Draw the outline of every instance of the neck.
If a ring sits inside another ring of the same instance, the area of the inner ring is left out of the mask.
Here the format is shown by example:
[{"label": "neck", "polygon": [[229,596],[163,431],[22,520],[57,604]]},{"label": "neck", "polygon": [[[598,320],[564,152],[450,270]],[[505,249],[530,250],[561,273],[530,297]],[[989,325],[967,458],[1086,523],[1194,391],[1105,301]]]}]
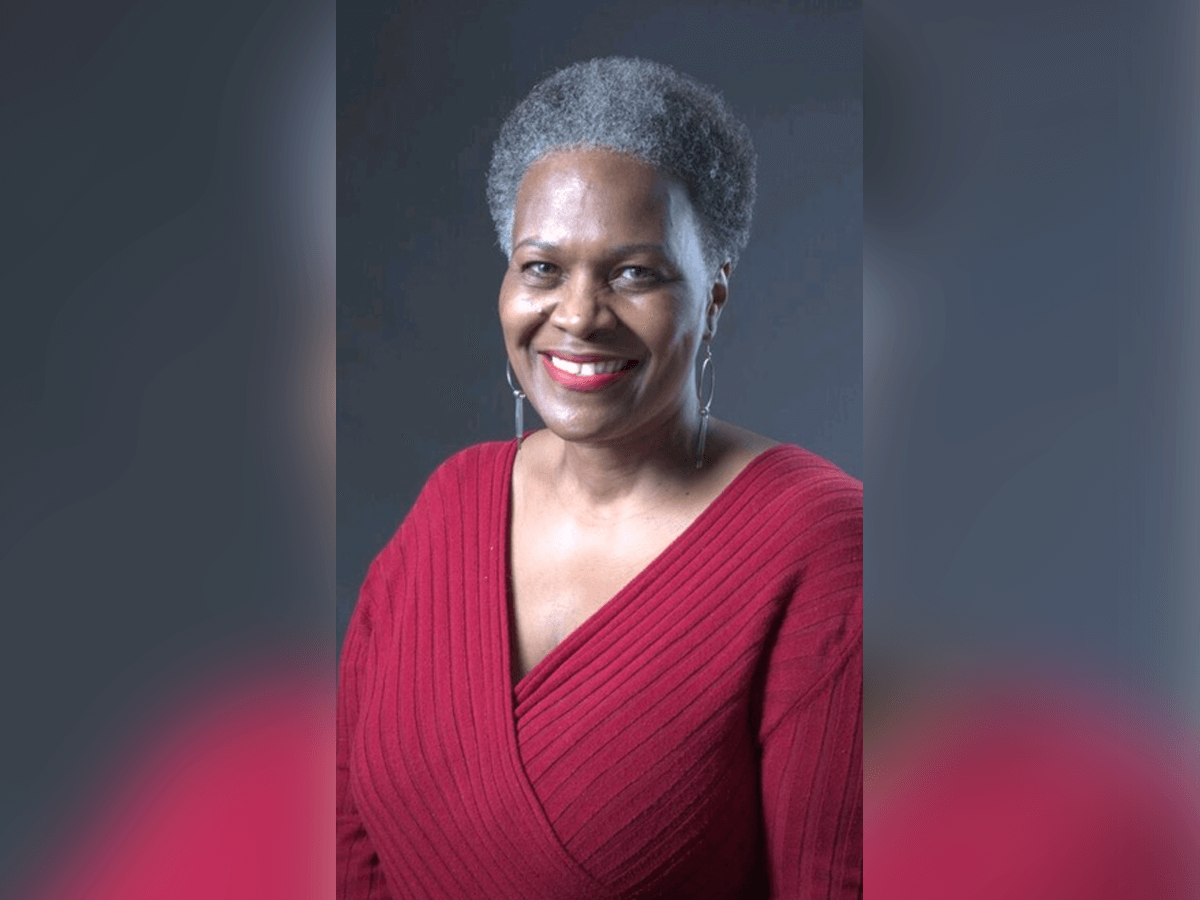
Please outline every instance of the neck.
[{"label": "neck", "polygon": [[[697,417],[684,417],[668,428],[617,443],[588,443],[564,441],[552,436],[548,457],[548,468],[559,495],[564,502],[592,509],[615,508],[654,502],[666,495],[688,492],[697,480],[695,457],[698,421]],[[716,423],[710,421],[710,432]]]}]

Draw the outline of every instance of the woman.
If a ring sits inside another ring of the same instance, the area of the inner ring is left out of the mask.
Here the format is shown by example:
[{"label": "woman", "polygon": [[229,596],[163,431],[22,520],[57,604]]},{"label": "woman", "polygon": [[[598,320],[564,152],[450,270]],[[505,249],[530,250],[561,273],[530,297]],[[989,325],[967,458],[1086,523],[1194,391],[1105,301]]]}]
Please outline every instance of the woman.
[{"label": "woman", "polygon": [[[861,891],[861,484],[822,459],[710,418],[711,362],[696,387],[695,359],[708,357],[733,268],[748,236],[755,161],[748,134],[715,93],[666,67],[638,60],[604,59],[569,67],[540,83],[505,122],[489,172],[489,203],[508,262],[498,305],[518,407],[517,438],[465,450],[440,467],[368,574],[343,648],[339,708],[338,884],[341,897],[588,898],[655,897],[849,897]],[[519,411],[527,396],[548,427],[522,437]]]}]

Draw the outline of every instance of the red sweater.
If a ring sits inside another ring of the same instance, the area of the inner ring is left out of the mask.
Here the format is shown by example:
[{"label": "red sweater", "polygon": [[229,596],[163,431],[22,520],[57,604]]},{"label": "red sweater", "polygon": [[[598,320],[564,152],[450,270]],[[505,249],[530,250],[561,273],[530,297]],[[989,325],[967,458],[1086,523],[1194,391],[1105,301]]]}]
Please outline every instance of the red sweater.
[{"label": "red sweater", "polygon": [[777,446],[756,458],[679,538],[513,687],[510,674],[507,527],[515,441],[466,449],[439,468],[367,575],[343,648],[338,711],[338,898],[598,898],[858,898],[862,881],[862,485],[829,463],[795,446]]}]

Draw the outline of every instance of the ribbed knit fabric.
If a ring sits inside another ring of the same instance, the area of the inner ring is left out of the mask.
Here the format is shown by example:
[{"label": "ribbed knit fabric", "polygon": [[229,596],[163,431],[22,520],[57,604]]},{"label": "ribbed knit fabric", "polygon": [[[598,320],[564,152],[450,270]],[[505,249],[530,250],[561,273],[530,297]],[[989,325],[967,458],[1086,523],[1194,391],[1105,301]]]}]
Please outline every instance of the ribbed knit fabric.
[{"label": "ribbed knit fabric", "polygon": [[338,722],[338,898],[607,899],[622,898],[858,898],[862,882],[862,484],[800,447],[778,446],[758,456],[675,542],[513,687],[510,672],[508,573],[509,492],[516,442],[471,447],[440,467],[368,574],[345,641],[341,664]]}]

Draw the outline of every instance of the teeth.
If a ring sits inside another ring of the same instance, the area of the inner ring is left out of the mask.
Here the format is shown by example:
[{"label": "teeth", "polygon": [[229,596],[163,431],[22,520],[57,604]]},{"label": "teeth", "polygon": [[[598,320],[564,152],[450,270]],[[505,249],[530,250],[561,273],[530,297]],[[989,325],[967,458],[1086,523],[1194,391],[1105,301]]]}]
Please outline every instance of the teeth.
[{"label": "teeth", "polygon": [[565,372],[578,376],[590,376],[615,373],[625,365],[626,361],[618,359],[595,362],[577,363],[562,359],[551,354],[550,359],[552,364],[557,368]]}]

